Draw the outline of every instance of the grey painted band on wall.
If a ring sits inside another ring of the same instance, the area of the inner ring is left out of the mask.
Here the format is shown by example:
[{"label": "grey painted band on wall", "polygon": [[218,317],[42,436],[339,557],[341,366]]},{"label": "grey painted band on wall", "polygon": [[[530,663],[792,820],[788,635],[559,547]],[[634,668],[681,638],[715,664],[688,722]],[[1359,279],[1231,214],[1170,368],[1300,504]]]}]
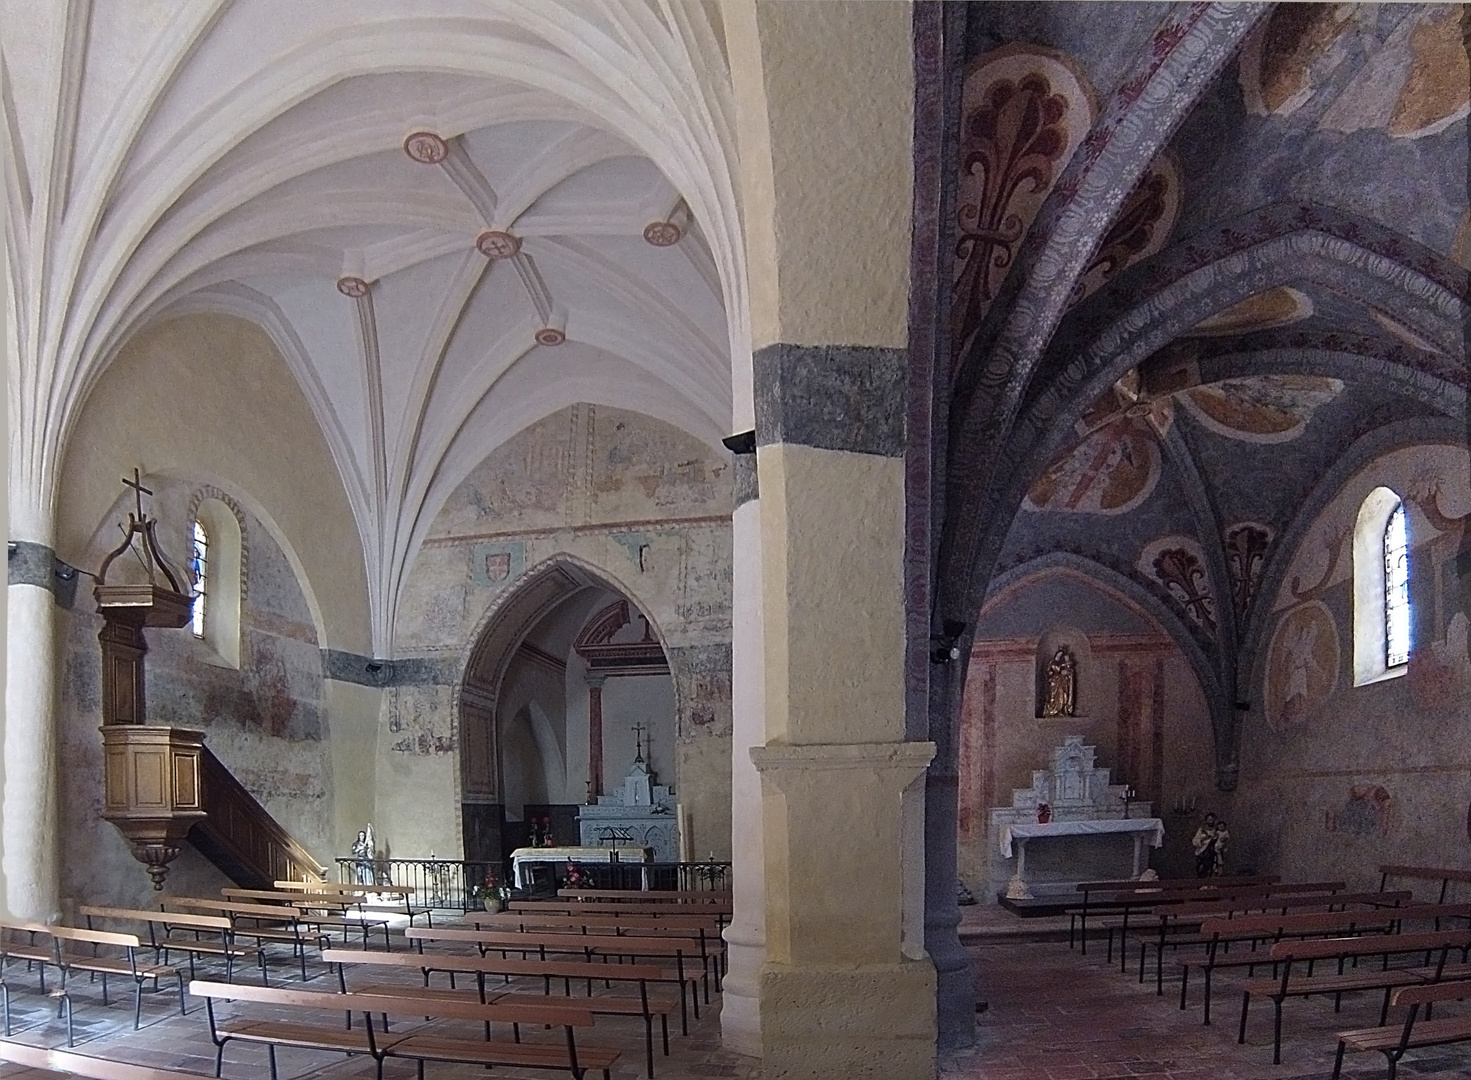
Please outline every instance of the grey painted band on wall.
[{"label": "grey painted band on wall", "polygon": [[395,660],[381,659],[341,650],[321,649],[322,671],[324,679],[359,685],[377,687],[416,685],[452,685],[455,680],[454,662],[428,658],[403,658]]},{"label": "grey painted band on wall", "polygon": [[79,571],[57,558],[53,549],[46,545],[28,541],[10,540],[8,544],[7,586],[28,585],[43,588],[51,592],[59,606],[70,608],[74,601]]},{"label": "grey painted band on wall", "polygon": [[753,369],[757,441],[759,445],[792,444],[898,458],[905,454],[905,395],[907,351],[901,349],[855,346],[803,346],[777,343],[754,352]]}]

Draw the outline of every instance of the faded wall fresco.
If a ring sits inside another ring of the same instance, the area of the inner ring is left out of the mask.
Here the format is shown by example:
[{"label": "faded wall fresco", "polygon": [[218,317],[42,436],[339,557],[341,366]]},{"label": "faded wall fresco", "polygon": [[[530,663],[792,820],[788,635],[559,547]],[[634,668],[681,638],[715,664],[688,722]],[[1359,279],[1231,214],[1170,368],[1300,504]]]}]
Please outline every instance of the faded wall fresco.
[{"label": "faded wall fresco", "polygon": [[[1083,581],[1079,575],[1054,571],[1027,578],[988,603],[978,621],[961,714],[960,747],[959,868],[962,879],[981,903],[993,903],[1009,877],[1011,864],[1000,858],[995,837],[988,835],[988,809],[1011,804],[1012,789],[1030,787],[1032,770],[1047,767],[1052,750],[1076,733],[1098,748],[1098,766],[1111,768],[1113,782],[1131,784],[1165,822],[1166,846],[1151,853],[1150,864],[1164,876],[1189,874],[1189,838],[1196,821],[1172,808],[1193,799],[1199,815],[1211,807],[1212,745],[1207,703],[1186,657],[1148,617],[1119,598]],[[1077,716],[1064,718],[1038,718],[1037,656],[1065,641],[1077,661]]]},{"label": "faded wall fresco", "polygon": [[[688,807],[697,851],[728,855],[730,848],[730,674],[732,469],[729,456],[651,417],[598,406],[580,405],[559,411],[516,435],[479,465],[447,500],[408,575],[397,623],[396,666],[415,665],[416,675],[384,697],[377,814],[398,855],[452,854],[461,847],[456,687],[487,615],[550,560],[567,559],[584,575],[626,597],[650,617],[670,662],[676,709],[673,774],[660,776]],[[586,748],[568,757],[565,791],[584,791]]]},{"label": "faded wall fresco", "polygon": [[[1237,863],[1310,881],[1340,877],[1352,883],[1377,885],[1376,867],[1382,863],[1466,866],[1471,858],[1466,828],[1471,792],[1471,758],[1465,735],[1471,700],[1471,664],[1455,559],[1471,504],[1465,447],[1421,446],[1388,453],[1354,476],[1312,521],[1273,600],[1274,618],[1253,677],[1253,707],[1244,723],[1240,788],[1234,797],[1231,826]],[[1381,484],[1399,493],[1409,506],[1413,653],[1404,675],[1354,687],[1353,529],[1361,502]]]},{"label": "faded wall fresco", "polygon": [[[177,568],[183,565],[190,514],[202,495],[220,498],[235,512],[241,528],[240,668],[233,668],[187,628],[147,630],[146,694],[148,723],[204,730],[206,744],[282,825],[328,866],[333,858],[333,783],[321,656],[311,610],[287,556],[261,523],[227,492],[178,479],[144,478],[155,494],[147,509],[160,520],[159,541]],[[62,806],[63,849],[67,852],[63,892],[69,901],[151,905],[157,898],[141,864],[135,862],[117,830],[99,818],[102,810],[100,628],[89,580],[84,578],[67,617],[61,702],[62,764],[67,794]],[[210,895],[229,882],[192,849],[186,849],[171,871],[166,891]],[[94,570],[119,537],[114,523],[131,508],[131,499],[119,499],[96,532],[83,569]]]}]

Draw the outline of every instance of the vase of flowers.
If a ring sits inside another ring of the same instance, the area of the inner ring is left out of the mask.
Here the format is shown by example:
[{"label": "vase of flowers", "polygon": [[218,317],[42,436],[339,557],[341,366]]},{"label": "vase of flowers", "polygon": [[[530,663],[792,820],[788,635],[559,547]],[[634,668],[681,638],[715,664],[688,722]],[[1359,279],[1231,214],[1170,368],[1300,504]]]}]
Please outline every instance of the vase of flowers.
[{"label": "vase of flowers", "polygon": [[495,872],[487,871],[481,884],[472,888],[471,899],[479,901],[488,913],[497,913],[504,910],[510,893],[509,887],[501,884]]}]

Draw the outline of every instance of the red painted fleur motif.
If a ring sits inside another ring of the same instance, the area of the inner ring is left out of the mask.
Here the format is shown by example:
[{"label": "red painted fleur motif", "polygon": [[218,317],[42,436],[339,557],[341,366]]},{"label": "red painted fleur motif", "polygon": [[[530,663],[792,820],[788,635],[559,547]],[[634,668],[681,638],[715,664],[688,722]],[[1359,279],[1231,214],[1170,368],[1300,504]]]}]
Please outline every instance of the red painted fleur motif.
[{"label": "red painted fleur motif", "polygon": [[958,209],[957,273],[952,321],[953,340],[957,357],[976,330],[1012,263],[1027,225],[1014,206],[1019,196],[1031,196],[1051,188],[1055,169],[1067,147],[1067,98],[1053,91],[1046,76],[1033,72],[1016,81],[1000,80],[991,87],[982,105],[963,119],[960,169],[962,176],[980,178],[978,197],[964,201]]}]

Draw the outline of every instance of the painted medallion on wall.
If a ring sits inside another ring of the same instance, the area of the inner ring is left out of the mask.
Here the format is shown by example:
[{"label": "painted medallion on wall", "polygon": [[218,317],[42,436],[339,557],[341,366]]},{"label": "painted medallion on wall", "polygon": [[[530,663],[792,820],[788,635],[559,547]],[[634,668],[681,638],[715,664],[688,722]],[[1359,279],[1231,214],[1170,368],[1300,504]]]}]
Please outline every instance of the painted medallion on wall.
[{"label": "painted medallion on wall", "polygon": [[1218,434],[1242,441],[1267,444],[1291,441],[1301,435],[1317,409],[1337,398],[1344,388],[1343,381],[1326,377],[1293,375],[1264,375],[1219,382],[1187,391],[1181,397],[1188,411],[1203,425]]},{"label": "painted medallion on wall", "polygon": [[1310,601],[1294,608],[1279,620],[1269,643],[1263,689],[1266,720],[1274,730],[1286,733],[1313,718],[1337,687],[1340,662],[1340,645],[1336,623],[1329,609],[1320,601]]},{"label": "painted medallion on wall", "polygon": [[1075,64],[1061,53],[1032,46],[1008,45],[979,57],[968,72],[962,92],[952,335],[956,357],[961,356],[995,298],[1031,223],[1091,125],[1097,111],[1092,89]]}]

